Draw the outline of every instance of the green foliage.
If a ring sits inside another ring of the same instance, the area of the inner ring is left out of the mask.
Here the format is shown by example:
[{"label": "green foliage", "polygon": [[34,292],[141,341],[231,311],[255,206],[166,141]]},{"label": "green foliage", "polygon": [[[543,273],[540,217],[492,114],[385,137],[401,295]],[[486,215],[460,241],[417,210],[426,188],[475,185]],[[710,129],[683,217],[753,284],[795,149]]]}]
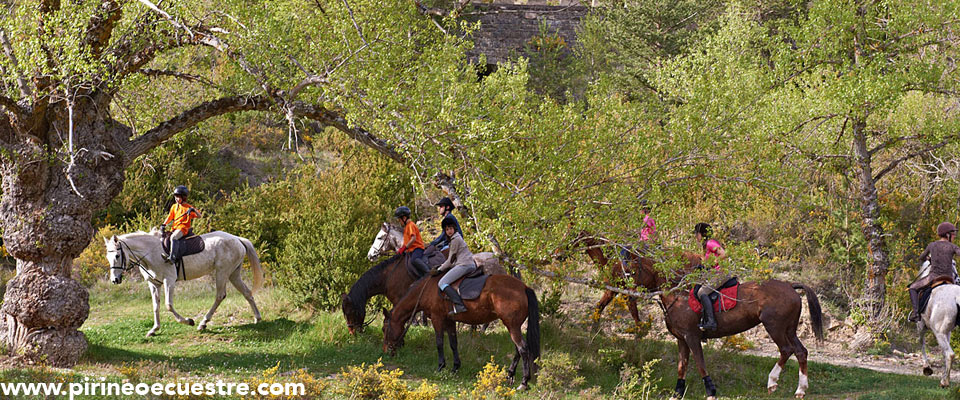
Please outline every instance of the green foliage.
[{"label": "green foliage", "polygon": [[562,352],[548,351],[537,361],[540,367],[537,377],[537,389],[547,394],[544,398],[551,398],[551,393],[566,393],[577,389],[583,385],[585,381],[583,377],[579,375],[579,368],[578,364],[569,354]]},{"label": "green foliage", "polygon": [[616,394],[618,398],[630,400],[647,400],[656,395],[657,389],[660,379],[653,376],[654,367],[660,362],[660,359],[653,359],[642,364],[640,368],[633,367],[629,364],[624,364],[620,373],[621,381],[616,390]]},{"label": "green foliage", "polygon": [[224,230],[246,237],[257,245],[275,284],[287,290],[295,304],[327,309],[339,305],[340,297],[359,276],[371,266],[365,255],[382,222],[387,221],[395,205],[409,202],[413,194],[395,167],[389,162],[354,144],[341,142],[341,163],[314,172],[308,166],[289,179],[250,188],[233,196],[211,217],[212,223]]}]

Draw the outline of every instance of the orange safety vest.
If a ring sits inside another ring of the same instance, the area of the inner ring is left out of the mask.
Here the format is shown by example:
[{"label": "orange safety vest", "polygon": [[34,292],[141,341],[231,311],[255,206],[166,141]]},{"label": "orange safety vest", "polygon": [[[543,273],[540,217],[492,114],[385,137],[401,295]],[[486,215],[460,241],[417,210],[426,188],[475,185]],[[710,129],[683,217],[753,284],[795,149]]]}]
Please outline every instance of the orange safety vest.
[{"label": "orange safety vest", "polygon": [[191,222],[193,218],[199,218],[199,214],[195,211],[190,211],[193,207],[185,202],[181,204],[173,204],[170,210],[168,217],[164,223],[165,224],[171,226],[171,231],[180,230],[182,231],[184,235],[189,233],[191,226]]},{"label": "orange safety vest", "polygon": [[403,240],[403,244],[407,243],[411,237],[415,238],[411,244],[407,247],[406,252],[411,252],[415,249],[425,249],[425,246],[418,228],[414,222],[408,220],[407,224],[404,228]]}]

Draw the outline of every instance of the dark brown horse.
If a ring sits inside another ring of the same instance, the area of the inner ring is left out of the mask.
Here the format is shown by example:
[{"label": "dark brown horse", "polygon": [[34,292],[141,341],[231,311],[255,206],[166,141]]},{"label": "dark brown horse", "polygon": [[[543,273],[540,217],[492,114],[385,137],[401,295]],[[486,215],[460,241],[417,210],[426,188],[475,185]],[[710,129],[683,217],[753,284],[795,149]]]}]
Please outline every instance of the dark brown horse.
[{"label": "dark brown horse", "polygon": [[[392,311],[383,311],[387,321],[384,325],[384,351],[394,354],[406,332],[411,315],[418,310],[422,310],[429,316],[435,330],[439,361],[438,372],[445,367],[443,345],[443,332],[447,333],[454,358],[453,372],[457,371],[461,365],[457,343],[456,322],[478,325],[500,319],[508,331],[516,347],[515,357],[506,372],[512,382],[519,359],[523,359],[523,379],[520,389],[525,391],[535,367],[534,362],[540,354],[539,307],[535,292],[519,280],[509,275],[493,275],[488,277],[483,290],[476,300],[464,300],[468,312],[450,316],[451,303],[440,295],[438,289],[439,277],[428,277],[415,282],[407,294],[397,303]],[[522,336],[521,325],[527,320],[526,341]]]},{"label": "dark brown horse", "polygon": [[[677,338],[679,354],[678,361],[678,380],[675,392],[676,397],[682,398],[686,388],[685,378],[688,361],[691,351],[704,383],[708,399],[715,399],[716,389],[706,370],[701,341],[710,338],[720,338],[740,333],[762,324],[780,351],[780,358],[768,376],[767,388],[771,393],[777,389],[777,381],[786,362],[792,355],[798,359],[800,379],[795,394],[797,398],[803,398],[808,387],[807,366],[807,350],[796,335],[801,313],[802,301],[796,290],[801,288],[806,295],[814,334],[819,341],[824,340],[821,308],[814,291],[805,285],[769,279],[761,282],[745,282],[740,285],[737,296],[738,303],[733,309],[717,314],[718,330],[705,332],[698,327],[700,314],[693,312],[688,303],[689,287],[669,290],[660,296],[666,315],[665,321],[668,331]],[[644,287],[651,291],[664,290],[676,284],[676,279],[667,280],[655,269],[653,260],[643,257],[639,263]],[[691,271],[701,260],[698,254],[684,253],[686,264],[683,272]]]},{"label": "dark brown horse", "polygon": [[396,255],[389,258],[366,271],[351,288],[349,292],[342,295],[342,310],[346,320],[349,332],[352,334],[361,332],[369,322],[365,322],[366,314],[366,305],[370,298],[376,295],[384,295],[391,304],[395,304],[406,294],[414,280],[406,270],[401,256]]}]

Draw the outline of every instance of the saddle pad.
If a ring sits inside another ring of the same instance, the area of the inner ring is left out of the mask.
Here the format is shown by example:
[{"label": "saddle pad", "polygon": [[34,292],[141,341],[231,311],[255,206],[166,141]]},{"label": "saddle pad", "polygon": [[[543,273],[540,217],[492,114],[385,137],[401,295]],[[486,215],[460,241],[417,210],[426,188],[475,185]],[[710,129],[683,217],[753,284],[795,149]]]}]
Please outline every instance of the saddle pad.
[{"label": "saddle pad", "polygon": [[[474,277],[466,277],[459,280],[452,285],[457,289],[463,300],[470,300],[477,299],[480,295],[485,285],[485,283],[489,275],[484,274]],[[480,269],[477,270],[482,272]]]},{"label": "saddle pad", "polygon": [[922,315],[924,313],[929,301],[933,289],[932,287],[928,287],[923,289],[919,291],[918,311],[918,315]]},{"label": "saddle pad", "polygon": [[[202,252],[205,248],[205,242],[201,236],[193,234],[181,239],[177,247],[177,254],[173,256],[180,258]],[[162,249],[165,254],[169,254],[170,244],[170,239],[168,234],[162,242]]]},{"label": "saddle pad", "polygon": [[[715,314],[716,313],[729,310],[735,307],[737,303],[738,289],[740,284],[738,283],[733,286],[721,288],[718,295],[716,292],[710,295],[710,299],[713,305]],[[699,313],[702,311],[702,307],[695,294],[699,286],[698,284],[697,286],[690,290],[689,295],[688,303],[690,307],[695,313]]]}]

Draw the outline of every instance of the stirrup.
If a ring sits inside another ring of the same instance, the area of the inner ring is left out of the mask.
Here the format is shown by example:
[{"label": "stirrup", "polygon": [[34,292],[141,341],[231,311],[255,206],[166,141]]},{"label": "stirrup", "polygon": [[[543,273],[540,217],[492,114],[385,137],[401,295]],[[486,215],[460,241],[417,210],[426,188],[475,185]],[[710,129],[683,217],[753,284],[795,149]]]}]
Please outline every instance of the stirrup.
[{"label": "stirrup", "polygon": [[448,311],[448,315],[453,315],[465,313],[469,310],[464,306],[459,306],[458,304],[454,304],[453,306],[453,310],[449,312]]}]

